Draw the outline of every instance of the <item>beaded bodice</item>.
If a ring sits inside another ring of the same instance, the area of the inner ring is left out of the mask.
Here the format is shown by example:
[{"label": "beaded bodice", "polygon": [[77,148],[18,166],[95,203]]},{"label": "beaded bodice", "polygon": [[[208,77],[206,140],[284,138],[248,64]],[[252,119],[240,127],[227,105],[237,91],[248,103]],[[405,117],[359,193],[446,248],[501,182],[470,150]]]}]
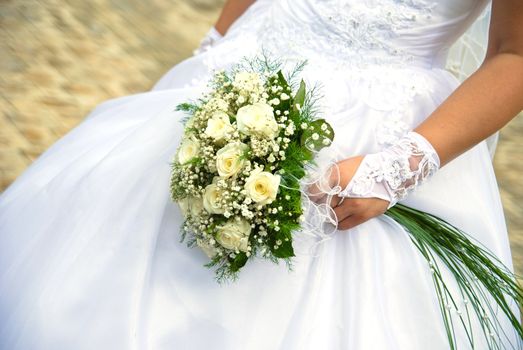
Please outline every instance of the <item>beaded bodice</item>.
[{"label": "beaded bodice", "polygon": [[309,58],[319,56],[322,60],[329,59],[336,64],[350,65],[385,64],[434,66],[441,64],[445,58],[446,50],[466,29],[484,7],[488,0],[272,0],[271,13],[266,19],[260,30],[261,41],[268,51],[289,57],[305,55]]},{"label": "beaded bodice", "polygon": [[479,16],[490,0],[258,0],[228,31],[224,40],[204,58],[205,69],[199,79],[203,82],[208,80],[207,72],[222,66],[227,62],[232,65],[246,55],[259,55],[262,48],[269,57],[275,57],[289,69],[304,61],[308,61],[300,75],[310,85],[321,87],[321,110],[329,121],[337,127],[348,122],[347,115],[356,119],[358,108],[375,110],[380,122],[375,125],[375,147],[383,148],[392,145],[430,112],[426,110],[414,110],[413,106],[423,106],[423,103],[415,103],[416,99],[431,100],[440,83],[448,82],[455,87],[458,81],[445,67],[448,50]]}]

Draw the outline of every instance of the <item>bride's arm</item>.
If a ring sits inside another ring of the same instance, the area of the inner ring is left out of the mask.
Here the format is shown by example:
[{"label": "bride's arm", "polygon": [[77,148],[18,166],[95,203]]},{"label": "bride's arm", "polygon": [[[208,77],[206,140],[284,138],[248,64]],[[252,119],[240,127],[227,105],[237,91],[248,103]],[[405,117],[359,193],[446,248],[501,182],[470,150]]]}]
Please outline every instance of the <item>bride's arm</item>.
[{"label": "bride's arm", "polygon": [[228,0],[225,4],[219,17],[215,25],[216,30],[222,35],[224,35],[235,20],[245,12],[249,6],[253,4],[257,0]]},{"label": "bride's arm", "polygon": [[246,11],[248,7],[252,5],[257,0],[228,0],[225,4],[217,21],[214,26],[209,29],[209,30],[200,42],[199,47],[192,53],[196,55],[208,50],[214,46],[216,42],[220,40],[230,27],[236,20],[239,17]]},{"label": "bride's arm", "polygon": [[463,84],[422,123],[415,130],[429,141],[438,153],[442,166],[500,129],[520,112],[523,108],[523,0],[498,0],[493,2],[487,57],[480,68],[466,80]]},{"label": "bride's arm", "polygon": [[[414,131],[425,138],[435,150],[441,167],[447,163],[500,129],[520,112],[523,108],[523,0],[493,0],[488,52],[486,58],[480,68],[465,81],[420,125]],[[347,229],[355,226],[383,213],[389,205],[389,201],[377,198],[346,198],[342,201],[336,200],[332,204],[337,215],[340,229]],[[340,171],[340,185],[347,186],[365,158],[360,156],[347,159],[339,163]]]}]

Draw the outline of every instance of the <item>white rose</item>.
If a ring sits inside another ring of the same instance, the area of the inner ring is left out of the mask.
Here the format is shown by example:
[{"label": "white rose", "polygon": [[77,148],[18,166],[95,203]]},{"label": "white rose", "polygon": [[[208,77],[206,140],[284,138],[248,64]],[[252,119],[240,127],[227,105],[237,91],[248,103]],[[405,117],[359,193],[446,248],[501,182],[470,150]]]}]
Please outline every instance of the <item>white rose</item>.
[{"label": "white rose", "polygon": [[242,157],[243,153],[249,148],[246,144],[239,142],[233,142],[226,145],[217,152],[216,163],[216,168],[220,176],[225,177],[229,177],[234,175],[238,173],[243,167],[246,161],[247,160]]},{"label": "white rose", "polygon": [[273,109],[272,107],[264,103],[254,103],[256,104],[247,105],[239,109],[237,113],[237,124],[239,131],[247,135],[253,135],[253,134],[273,139],[277,136],[279,131],[277,122],[274,116]]},{"label": "white rose", "polygon": [[214,113],[212,117],[207,121],[207,126],[204,132],[206,135],[218,141],[223,139],[227,134],[232,132],[233,128],[230,122],[229,116],[225,112],[219,111]]},{"label": "white rose", "polygon": [[208,185],[205,189],[205,192],[203,198],[203,206],[208,213],[215,214],[222,214],[226,211],[221,206],[222,193],[216,183],[216,177],[212,184]]},{"label": "white rose", "polygon": [[241,219],[239,220],[231,220],[222,225],[217,227],[216,240],[224,247],[228,249],[235,250],[237,249],[246,252],[248,251],[248,246],[249,236],[251,232],[251,228],[250,224],[245,220]]},{"label": "white rose", "polygon": [[205,241],[199,238],[197,238],[196,241],[197,244],[208,257],[212,259],[218,252],[218,249],[212,245],[207,241]]},{"label": "white rose", "polygon": [[184,139],[183,140],[178,150],[178,154],[177,155],[179,164],[184,164],[190,161],[196,157],[199,153],[200,147],[198,142],[194,136]]},{"label": "white rose", "polygon": [[274,175],[269,172],[261,171],[261,169],[257,169],[252,172],[250,176],[246,179],[245,188],[247,196],[260,205],[264,205],[271,202],[276,199],[277,194],[281,179],[279,175]]}]

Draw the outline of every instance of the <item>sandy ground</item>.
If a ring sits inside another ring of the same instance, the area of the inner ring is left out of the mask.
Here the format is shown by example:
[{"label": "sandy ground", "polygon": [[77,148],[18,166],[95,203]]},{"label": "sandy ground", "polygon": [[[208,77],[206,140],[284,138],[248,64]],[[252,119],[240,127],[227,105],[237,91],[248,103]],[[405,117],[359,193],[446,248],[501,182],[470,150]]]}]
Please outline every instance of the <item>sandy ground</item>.
[{"label": "sandy ground", "polygon": [[[106,99],[148,90],[158,78],[172,66],[188,56],[217,16],[222,1],[210,0],[154,0],[148,1],[120,0],[3,0],[0,4],[0,190],[6,187],[40,154],[55,141],[80,122],[93,107]],[[501,132],[501,140],[495,159],[495,165],[508,223],[515,264],[519,273],[523,273],[523,212],[521,202],[523,198],[523,117],[518,117]]]}]

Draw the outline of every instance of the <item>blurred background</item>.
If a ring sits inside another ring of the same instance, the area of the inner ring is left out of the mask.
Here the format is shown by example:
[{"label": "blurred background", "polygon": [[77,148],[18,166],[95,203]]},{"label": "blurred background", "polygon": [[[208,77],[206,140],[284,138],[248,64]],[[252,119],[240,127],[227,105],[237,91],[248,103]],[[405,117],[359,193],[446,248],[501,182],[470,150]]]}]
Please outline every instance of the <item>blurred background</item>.
[{"label": "blurred background", "polygon": [[[189,56],[218,16],[223,0],[89,0],[1,0],[0,8],[0,193],[37,157],[55,141],[80,122],[99,103],[107,99],[148,90],[169,68]],[[508,224],[516,269],[523,275],[523,117],[519,116],[502,131],[495,159],[495,167]]]}]

